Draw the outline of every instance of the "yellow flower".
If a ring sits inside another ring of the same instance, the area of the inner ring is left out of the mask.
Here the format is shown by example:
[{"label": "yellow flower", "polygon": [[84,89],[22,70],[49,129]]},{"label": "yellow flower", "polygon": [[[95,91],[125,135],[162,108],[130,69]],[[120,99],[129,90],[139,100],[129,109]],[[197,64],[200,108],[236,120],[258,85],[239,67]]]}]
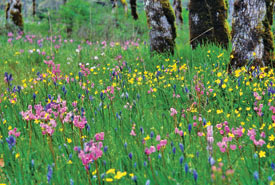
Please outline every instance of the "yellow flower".
[{"label": "yellow flower", "polygon": [[269,137],[269,141],[274,141],[275,139],[274,135],[270,135]]},{"label": "yellow flower", "polygon": [[115,169],[110,169],[105,173],[107,174],[111,174],[109,173],[115,174]]},{"label": "yellow flower", "polygon": [[220,73],[219,71],[217,74],[217,77],[221,77],[222,75],[221,71]]},{"label": "yellow flower", "polygon": [[72,164],[72,161],[70,160],[66,163],[68,164]]},{"label": "yellow flower", "polygon": [[72,139],[68,138],[67,137],[67,142],[70,144],[72,141]]},{"label": "yellow flower", "polygon": [[132,173],[128,175],[133,178],[134,176],[134,174]]},{"label": "yellow flower", "polygon": [[262,151],[259,152],[259,157],[261,158],[266,157],[266,154],[265,156],[266,152]]},{"label": "yellow flower", "polygon": [[15,157],[16,157],[16,159],[20,157],[20,154],[18,152]]},{"label": "yellow flower", "polygon": [[222,87],[223,89],[226,88],[226,84],[223,84]]},{"label": "yellow flower", "polygon": [[216,57],[219,58],[223,56],[224,54],[225,53],[222,53]]},{"label": "yellow flower", "polygon": [[92,172],[92,175],[95,175],[97,171],[98,170],[96,170]]},{"label": "yellow flower", "polygon": [[111,178],[106,178],[105,181],[109,182],[113,182],[113,179]]},{"label": "yellow flower", "polygon": [[10,126],[9,125],[8,130],[11,130],[13,128]]},{"label": "yellow flower", "polygon": [[150,138],[148,134],[147,137],[144,138],[145,141],[149,140]]},{"label": "yellow flower", "polygon": [[127,172],[122,172],[118,171],[116,175],[113,177],[116,179],[121,179],[122,177],[127,175]]},{"label": "yellow flower", "polygon": [[221,110],[217,110],[217,114],[219,114],[223,113],[223,112],[222,108]]}]

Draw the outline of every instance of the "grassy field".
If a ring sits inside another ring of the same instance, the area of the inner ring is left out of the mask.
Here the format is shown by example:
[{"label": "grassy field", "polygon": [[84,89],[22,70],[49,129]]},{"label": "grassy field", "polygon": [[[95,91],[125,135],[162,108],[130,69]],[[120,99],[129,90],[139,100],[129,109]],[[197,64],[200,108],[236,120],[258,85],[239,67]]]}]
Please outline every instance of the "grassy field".
[{"label": "grassy field", "polygon": [[237,70],[231,75],[227,74],[227,67],[230,56],[230,50],[224,50],[218,47],[209,45],[192,51],[188,43],[188,12],[184,10],[184,25],[178,29],[177,48],[174,56],[153,55],[150,51],[148,40],[148,30],[144,13],[140,6],[140,19],[136,22],[129,16],[124,18],[123,10],[119,8],[117,13],[111,14],[111,8],[96,5],[88,10],[92,13],[88,17],[89,23],[83,24],[83,17],[74,23],[76,31],[68,39],[65,26],[56,13],[49,12],[50,20],[25,20],[25,35],[5,34],[0,36],[1,55],[0,60],[0,69],[2,73],[0,84],[0,183],[11,184],[187,184],[274,184],[275,160],[274,150],[275,138],[274,70],[256,69],[252,72],[248,72],[245,67]]}]

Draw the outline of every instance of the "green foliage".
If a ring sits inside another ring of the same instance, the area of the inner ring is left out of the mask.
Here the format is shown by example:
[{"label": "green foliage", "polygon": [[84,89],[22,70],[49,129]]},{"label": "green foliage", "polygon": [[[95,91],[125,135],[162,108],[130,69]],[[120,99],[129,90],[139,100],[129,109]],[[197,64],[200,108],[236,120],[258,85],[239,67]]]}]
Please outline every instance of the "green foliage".
[{"label": "green foliage", "polygon": [[63,23],[70,24],[72,21],[75,25],[76,23],[76,27],[82,24],[87,24],[89,21],[91,10],[91,6],[87,1],[81,0],[69,0],[66,4],[62,6],[60,10],[58,11],[58,15],[60,19]]}]

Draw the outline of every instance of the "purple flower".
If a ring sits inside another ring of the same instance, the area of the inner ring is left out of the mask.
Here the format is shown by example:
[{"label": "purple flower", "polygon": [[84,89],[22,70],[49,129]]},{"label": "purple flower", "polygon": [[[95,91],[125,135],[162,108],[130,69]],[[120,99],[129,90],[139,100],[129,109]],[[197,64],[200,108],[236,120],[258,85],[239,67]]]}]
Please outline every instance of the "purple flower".
[{"label": "purple flower", "polygon": [[7,138],[6,139],[7,142],[10,150],[11,150],[16,143],[16,139],[12,136],[14,135],[12,135]]},{"label": "purple flower", "polygon": [[274,171],[275,170],[275,166],[273,162],[271,163],[271,167]]},{"label": "purple flower", "polygon": [[184,152],[184,147],[182,143],[179,143],[179,146],[182,152]]},{"label": "purple flower", "polygon": [[198,175],[196,171],[197,170],[193,170],[193,176],[195,181],[197,181]]},{"label": "purple flower", "polygon": [[132,152],[130,152],[128,156],[129,156],[130,159],[132,159]]},{"label": "purple flower", "polygon": [[179,161],[182,166],[183,160],[184,159],[183,156],[181,156]]},{"label": "purple flower", "polygon": [[48,169],[47,178],[48,183],[50,183],[51,179],[52,179],[53,169],[51,165],[48,165]]},{"label": "purple flower", "polygon": [[187,174],[189,169],[188,164],[186,162],[184,167],[185,171],[186,175]]},{"label": "purple flower", "polygon": [[256,170],[253,174],[254,177],[257,182],[259,179],[259,174]]},{"label": "purple flower", "polygon": [[192,124],[189,124],[188,127],[189,135],[191,132],[192,128]]}]

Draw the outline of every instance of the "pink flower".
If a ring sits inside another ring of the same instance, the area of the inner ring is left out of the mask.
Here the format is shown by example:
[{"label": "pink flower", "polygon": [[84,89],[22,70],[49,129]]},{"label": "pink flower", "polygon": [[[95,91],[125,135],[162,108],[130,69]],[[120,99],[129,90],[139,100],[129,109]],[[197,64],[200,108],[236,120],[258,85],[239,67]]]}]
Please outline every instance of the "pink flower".
[{"label": "pink flower", "polygon": [[176,109],[172,108],[170,108],[171,113],[169,114],[172,116],[176,115],[177,113]]},{"label": "pink flower", "polygon": [[197,132],[198,136],[201,136],[199,137],[203,136],[203,132],[198,132],[198,134]]},{"label": "pink flower", "polygon": [[263,138],[265,138],[266,137],[265,132],[263,132],[259,135]]},{"label": "pink flower", "polygon": [[236,145],[230,145],[231,150],[235,150],[236,149]]},{"label": "pink flower", "polygon": [[146,155],[150,155],[150,154],[155,152],[156,150],[155,146],[150,146],[150,148],[147,148],[146,146],[145,153]]},{"label": "pink flower", "polygon": [[10,135],[8,136],[13,135],[16,137],[19,137],[21,133],[22,132],[16,132],[17,130],[17,128],[12,129],[14,130],[10,130],[8,134]]},{"label": "pink flower", "polygon": [[[101,149],[102,149],[103,145],[101,142],[94,142],[92,139],[91,141],[85,144],[84,150],[80,150],[78,157],[82,160],[82,162],[86,169],[88,169],[89,163],[91,163],[101,157],[103,153]],[[78,151],[78,149],[79,148],[75,147],[75,150]]]},{"label": "pink flower", "polygon": [[136,134],[134,130],[132,129],[130,133],[130,135],[135,136],[136,136]]},{"label": "pink flower", "polygon": [[94,136],[97,142],[99,140],[103,141],[104,139],[104,132],[100,132],[100,133],[95,134],[95,136]]},{"label": "pink flower", "polygon": [[156,141],[160,141],[161,138],[160,135],[157,135],[156,137]]},{"label": "pink flower", "polygon": [[157,145],[157,150],[159,151],[161,148],[166,146],[167,142],[167,140],[162,140],[161,139],[160,144]]}]

